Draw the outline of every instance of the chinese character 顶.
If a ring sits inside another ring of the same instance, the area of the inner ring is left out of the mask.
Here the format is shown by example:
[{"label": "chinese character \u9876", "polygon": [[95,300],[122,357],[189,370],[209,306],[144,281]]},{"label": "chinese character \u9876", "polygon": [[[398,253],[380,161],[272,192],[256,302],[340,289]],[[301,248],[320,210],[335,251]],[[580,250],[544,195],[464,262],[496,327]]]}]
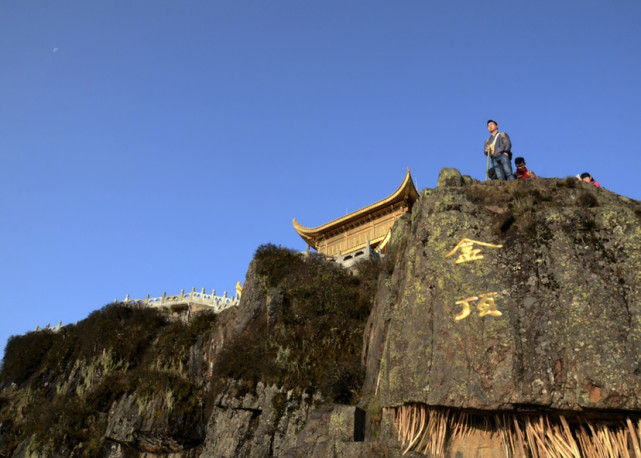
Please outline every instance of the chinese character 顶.
[{"label": "chinese character \u9876", "polygon": [[461,312],[455,316],[455,320],[458,321],[466,318],[471,312],[471,308],[470,303],[474,301],[478,301],[476,306],[479,311],[479,316],[482,317],[488,315],[496,317],[503,315],[497,308],[494,298],[494,296],[498,294],[497,292],[492,292],[479,295],[480,296],[472,296],[462,300],[456,301],[455,304],[463,306]]}]

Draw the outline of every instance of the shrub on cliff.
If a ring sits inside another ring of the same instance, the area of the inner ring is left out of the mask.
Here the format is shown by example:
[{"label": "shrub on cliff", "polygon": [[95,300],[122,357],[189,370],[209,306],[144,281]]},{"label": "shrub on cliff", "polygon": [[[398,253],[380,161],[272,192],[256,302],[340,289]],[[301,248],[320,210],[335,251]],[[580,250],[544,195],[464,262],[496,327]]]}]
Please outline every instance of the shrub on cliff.
[{"label": "shrub on cliff", "polygon": [[6,431],[6,441],[0,443],[0,456],[10,456],[15,447],[27,437],[32,437],[32,444],[42,450],[44,455],[55,449],[68,454],[82,442],[82,456],[100,456],[105,433],[107,413],[114,403],[124,395],[136,392],[141,399],[149,398],[155,393],[165,393],[172,403],[170,417],[178,430],[175,437],[190,441],[191,420],[196,421],[196,417],[186,417],[205,397],[203,388],[192,380],[185,372],[193,345],[210,330],[215,320],[215,314],[204,312],[194,315],[190,323],[170,322],[160,310],[136,305],[115,303],[91,313],[86,319],[74,325],[65,326],[56,333],[45,330],[12,337],[6,347],[0,382],[5,386],[15,383],[15,387],[0,393],[0,423]]},{"label": "shrub on cliff", "polygon": [[1,382],[12,382],[19,385],[23,383],[31,376],[40,369],[43,361],[52,346],[59,340],[59,336],[49,330],[31,332],[21,336],[12,336],[8,341],[5,351],[0,378]]},{"label": "shrub on cliff", "polygon": [[84,320],[75,325],[67,325],[57,332],[45,330],[31,332],[24,335],[11,337],[6,347],[2,370],[0,374],[0,381],[13,382],[19,385],[39,374],[43,379],[36,382],[35,386],[50,380],[62,374],[78,360],[87,361],[104,351],[110,352],[114,360],[123,367],[135,367],[140,363],[140,359],[160,328],[166,325],[166,319],[156,310],[143,306],[115,303],[93,312]]},{"label": "shrub on cliff", "polygon": [[267,288],[280,288],[283,292],[283,302],[277,323],[269,323],[264,316],[256,320],[231,342],[226,345],[217,362],[216,371],[220,376],[246,380],[252,383],[260,381],[290,388],[298,388],[312,392],[319,391],[329,400],[337,402],[350,402],[358,395],[362,382],[360,356],[364,326],[373,302],[380,263],[374,260],[364,262],[352,273],[335,264],[314,256],[303,256],[292,251],[271,245],[262,245],[256,252],[254,260],[257,274]]},{"label": "shrub on cliff", "polygon": [[78,323],[76,329],[79,341],[76,350],[77,357],[83,359],[89,358],[95,355],[97,346],[113,351],[117,359],[124,361],[131,366],[137,365],[145,350],[156,335],[159,329],[167,323],[166,318],[157,310],[150,307],[116,303],[107,306],[90,314],[86,319]]},{"label": "shrub on cliff", "polygon": [[216,314],[212,311],[202,311],[197,314],[191,319],[190,323],[185,323],[181,321],[174,322],[160,329],[154,342],[153,346],[150,350],[155,361],[155,365],[167,371],[175,371],[182,372],[187,366],[189,362],[191,348],[197,341],[199,336],[206,335],[212,328],[216,320]]}]

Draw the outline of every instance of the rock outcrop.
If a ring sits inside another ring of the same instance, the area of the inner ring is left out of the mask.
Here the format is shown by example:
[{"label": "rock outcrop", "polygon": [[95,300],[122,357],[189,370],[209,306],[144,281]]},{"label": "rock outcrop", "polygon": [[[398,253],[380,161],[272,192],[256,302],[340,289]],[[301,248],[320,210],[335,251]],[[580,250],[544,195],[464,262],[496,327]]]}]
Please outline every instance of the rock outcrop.
[{"label": "rock outcrop", "polygon": [[467,183],[456,171],[447,170],[435,190],[424,190],[413,210],[409,228],[399,235],[405,238],[396,256],[393,276],[379,290],[375,309],[368,325],[368,389],[379,394],[382,405],[392,411],[398,426],[403,406],[407,415],[438,409],[451,409],[450,418],[463,412],[499,415],[537,415],[572,418],[632,419],[638,435],[638,419],[641,408],[641,212],[639,203],[573,179],[561,180],[541,179],[510,182]]},{"label": "rock outcrop", "polygon": [[382,366],[380,393],[385,406],[419,401],[431,405],[485,409],[511,409],[516,405],[535,405],[564,410],[607,409],[639,410],[641,406],[641,233],[639,214],[619,196],[581,183],[541,179],[522,182],[493,182],[425,190],[414,210],[406,249],[397,259],[398,279],[390,286],[398,291],[392,311]]}]

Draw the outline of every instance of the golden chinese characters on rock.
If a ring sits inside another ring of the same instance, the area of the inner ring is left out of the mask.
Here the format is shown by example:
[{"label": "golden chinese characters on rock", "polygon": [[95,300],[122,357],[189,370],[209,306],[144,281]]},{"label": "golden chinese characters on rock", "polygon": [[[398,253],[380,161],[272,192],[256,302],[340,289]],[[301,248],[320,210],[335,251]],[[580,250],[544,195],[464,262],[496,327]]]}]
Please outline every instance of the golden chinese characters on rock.
[{"label": "golden chinese characters on rock", "polygon": [[[462,320],[469,316],[471,312],[471,303],[477,301],[476,307],[479,312],[478,316],[483,317],[488,315],[495,317],[503,315],[498,309],[494,297],[499,293],[495,292],[490,292],[472,296],[455,302],[456,305],[462,306],[461,312],[454,317],[456,321]],[[455,248],[445,255],[446,258],[452,256],[458,251],[460,252],[459,257],[455,260],[455,264],[480,260],[484,258],[481,248],[475,248],[475,246],[494,248],[502,248],[502,245],[487,243],[464,238],[457,244]]]}]

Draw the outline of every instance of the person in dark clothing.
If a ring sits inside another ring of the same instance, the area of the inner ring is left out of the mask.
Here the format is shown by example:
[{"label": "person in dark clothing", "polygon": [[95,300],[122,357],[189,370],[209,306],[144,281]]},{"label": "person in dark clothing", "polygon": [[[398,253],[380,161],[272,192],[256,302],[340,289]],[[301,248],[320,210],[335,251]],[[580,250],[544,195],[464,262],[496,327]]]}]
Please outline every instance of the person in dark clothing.
[{"label": "person in dark clothing", "polygon": [[493,120],[488,120],[487,125],[490,136],[485,142],[484,153],[492,158],[492,166],[494,167],[497,179],[510,181],[515,179],[512,169],[511,160],[511,142],[509,136],[505,133],[499,133],[498,128],[498,124]]}]

